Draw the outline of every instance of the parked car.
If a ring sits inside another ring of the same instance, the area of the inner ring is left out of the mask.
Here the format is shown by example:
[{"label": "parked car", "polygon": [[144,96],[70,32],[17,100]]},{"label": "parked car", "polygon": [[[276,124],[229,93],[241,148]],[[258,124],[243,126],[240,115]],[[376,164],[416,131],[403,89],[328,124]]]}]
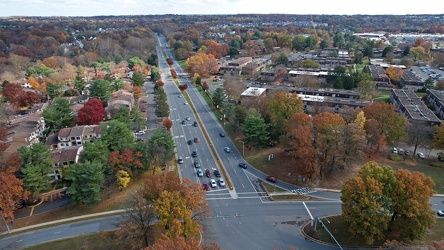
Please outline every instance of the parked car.
[{"label": "parked car", "polygon": [[217,177],[221,177],[221,175],[219,171],[218,170],[214,170],[214,175]]},{"label": "parked car", "polygon": [[219,137],[225,137],[225,135],[222,131],[219,135],[221,136]]},{"label": "parked car", "polygon": [[438,155],[438,160],[440,161],[444,161],[444,152],[439,152]]},{"label": "parked car", "polygon": [[398,149],[398,153],[399,155],[403,155],[404,154],[404,150],[402,149]]},{"label": "parked car", "polygon": [[198,123],[195,121],[193,124],[194,127],[198,127]]},{"label": "parked car", "polygon": [[225,185],[225,183],[223,179],[221,177],[220,179],[219,177],[218,182],[221,187],[224,187]]},{"label": "parked car", "polygon": [[200,161],[198,160],[197,159],[194,163],[195,168],[200,168],[201,164],[200,166]]},{"label": "parked car", "polygon": [[212,175],[211,171],[208,169],[205,170],[205,174],[207,177],[211,177]]},{"label": "parked car", "polygon": [[193,151],[191,155],[193,157],[197,157],[197,152],[195,151]]},{"label": "parked car", "polygon": [[444,217],[444,209],[442,210],[438,210],[437,213],[438,216]]},{"label": "parked car", "polygon": [[180,156],[178,158],[178,163],[181,164],[183,163],[183,158],[184,157]]},{"label": "parked car", "polygon": [[199,142],[199,139],[198,138],[194,138],[194,142],[197,143]]},{"label": "parked car", "polygon": [[209,191],[210,191],[210,188],[208,184],[205,183],[202,185],[204,190]]},{"label": "parked car", "polygon": [[244,163],[239,163],[238,166],[244,169],[247,169],[247,165]]},{"label": "parked car", "polygon": [[192,140],[188,140],[187,144],[188,142],[188,145],[192,145],[193,143],[193,141]]},{"label": "parked car", "polygon": [[197,172],[198,177],[203,177],[203,171],[199,168],[198,167]]},{"label": "parked car", "polygon": [[267,176],[266,179],[268,181],[275,183],[277,182],[277,179],[275,177],[271,176]]},{"label": "parked car", "polygon": [[217,186],[216,181],[213,179],[211,179],[209,183],[212,188],[216,188]]},{"label": "parked car", "polygon": [[421,159],[425,159],[425,155],[421,152],[420,152],[416,155]]},{"label": "parked car", "polygon": [[397,154],[398,152],[397,148],[394,147],[392,150],[392,153]]},{"label": "parked car", "polygon": [[231,151],[231,148],[227,147],[224,147],[224,151],[228,153],[232,152]]},{"label": "parked car", "polygon": [[137,131],[134,133],[137,135],[145,135],[145,131],[141,130]]},{"label": "parked car", "polygon": [[142,138],[137,138],[137,141],[144,141],[144,139]]}]

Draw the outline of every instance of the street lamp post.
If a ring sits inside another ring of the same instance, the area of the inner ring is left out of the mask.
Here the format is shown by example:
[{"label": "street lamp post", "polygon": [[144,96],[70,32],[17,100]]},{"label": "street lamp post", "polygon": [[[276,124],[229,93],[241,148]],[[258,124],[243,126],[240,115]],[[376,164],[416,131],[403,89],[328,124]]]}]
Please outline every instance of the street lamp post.
[{"label": "street lamp post", "polygon": [[238,141],[241,142],[243,145],[242,149],[243,155],[244,157],[244,142],[242,141]]}]

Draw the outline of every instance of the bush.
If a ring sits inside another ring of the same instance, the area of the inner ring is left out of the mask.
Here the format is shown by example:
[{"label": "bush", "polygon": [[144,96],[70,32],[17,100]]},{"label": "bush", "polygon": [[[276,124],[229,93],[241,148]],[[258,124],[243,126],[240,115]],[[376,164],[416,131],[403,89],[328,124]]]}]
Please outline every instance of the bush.
[{"label": "bush", "polygon": [[401,157],[397,154],[394,153],[390,154],[388,158],[393,161],[400,161],[401,159]]},{"label": "bush", "polygon": [[429,164],[433,167],[441,168],[444,168],[444,162],[433,162]]}]

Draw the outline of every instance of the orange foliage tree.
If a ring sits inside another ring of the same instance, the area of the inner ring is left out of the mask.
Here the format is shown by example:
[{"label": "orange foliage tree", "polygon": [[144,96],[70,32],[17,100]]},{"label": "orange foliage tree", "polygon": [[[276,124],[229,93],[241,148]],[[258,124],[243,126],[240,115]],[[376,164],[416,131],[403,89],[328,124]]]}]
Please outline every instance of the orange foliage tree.
[{"label": "orange foliage tree", "polygon": [[163,123],[163,125],[167,130],[171,130],[169,129],[171,128],[173,124],[171,120],[169,119],[165,119]]},{"label": "orange foliage tree", "polygon": [[211,74],[217,73],[219,68],[216,58],[212,54],[208,54],[201,52],[197,52],[196,55],[189,57],[186,61],[185,70],[190,73],[194,75],[194,73],[197,73],[203,77],[207,77]]},{"label": "orange foliage tree", "polygon": [[130,174],[130,175],[134,174],[134,171],[143,167],[143,165],[141,161],[142,156],[143,157],[142,153],[137,151],[133,149],[128,149],[128,148],[120,152],[116,150],[111,153],[108,157],[108,164],[113,168],[113,172],[117,173],[119,170],[123,170]]},{"label": "orange foliage tree", "polygon": [[386,69],[386,72],[388,76],[389,76],[391,80],[395,82],[399,82],[400,81],[403,74],[403,70],[401,68],[397,67],[390,66],[390,67]]},{"label": "orange foliage tree", "polygon": [[143,90],[141,87],[137,86],[133,86],[132,89],[133,94],[136,99],[139,99],[141,97]]}]

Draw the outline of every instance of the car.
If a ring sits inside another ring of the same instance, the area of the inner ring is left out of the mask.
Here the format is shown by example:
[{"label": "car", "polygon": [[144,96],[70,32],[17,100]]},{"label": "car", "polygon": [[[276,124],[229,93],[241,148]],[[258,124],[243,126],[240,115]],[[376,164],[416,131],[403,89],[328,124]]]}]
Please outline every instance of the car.
[{"label": "car", "polygon": [[225,134],[222,132],[220,132],[219,136],[220,134],[220,137],[225,137]]},{"label": "car", "polygon": [[181,124],[184,125],[186,124],[186,121],[184,120],[182,120]]},{"label": "car", "polygon": [[204,190],[206,191],[210,191],[210,188],[208,184],[205,183],[202,185]]},{"label": "car", "polygon": [[208,169],[205,170],[205,174],[207,177],[211,177],[212,175],[211,171]]},{"label": "car", "polygon": [[180,156],[178,158],[178,163],[181,164],[183,163],[183,158],[184,157]]},{"label": "car", "polygon": [[219,171],[218,170],[214,170],[214,175],[217,177],[221,177],[221,175]]},{"label": "car", "polygon": [[194,163],[195,168],[200,168],[201,164],[200,166],[200,161],[198,160],[197,159]]},{"label": "car", "polygon": [[440,161],[444,161],[444,153],[443,152],[439,152],[441,153],[438,153],[438,160]]},{"label": "car", "polygon": [[193,157],[197,157],[197,152],[195,151],[193,151],[191,155]]},{"label": "car", "polygon": [[438,210],[437,213],[438,216],[444,217],[444,209],[440,210]]},{"label": "car", "polygon": [[224,187],[225,185],[225,183],[223,179],[221,177],[220,179],[219,177],[218,182],[221,187]]},{"label": "car", "polygon": [[277,182],[277,179],[275,177],[271,176],[267,176],[266,179],[268,181],[275,183]]},{"label": "car", "polygon": [[209,183],[212,188],[216,188],[217,186],[216,181],[213,179],[211,179]]},{"label": "car", "polygon": [[198,167],[197,172],[198,177],[203,177],[203,171],[199,168]]},{"label": "car", "polygon": [[188,140],[187,144],[188,142],[188,145],[192,145],[193,143],[193,141],[192,140]]},{"label": "car", "polygon": [[137,135],[145,135],[145,131],[141,130],[137,131],[134,133]]},{"label": "car", "polygon": [[192,119],[190,117],[186,117],[185,120],[190,121]]},{"label": "car", "polygon": [[392,153],[397,154],[398,152],[397,148],[394,147],[392,150]]},{"label": "car", "polygon": [[178,94],[178,98],[181,98],[183,96],[179,95]]},{"label": "car", "polygon": [[239,163],[238,166],[244,169],[247,169],[247,165],[244,163]]},{"label": "car", "polygon": [[227,147],[224,147],[224,151],[228,153],[232,152],[231,151],[231,148]]},{"label": "car", "polygon": [[425,159],[425,157],[423,153],[421,152],[420,152],[417,154],[418,158],[423,159]]},{"label": "car", "polygon": [[404,154],[406,155],[410,155],[412,153],[408,150],[405,150]]},{"label": "car", "polygon": [[198,127],[198,123],[196,122],[194,122],[193,125],[194,127]]},{"label": "car", "polygon": [[144,139],[142,138],[137,138],[137,141],[144,141]]},{"label": "car", "polygon": [[398,153],[399,155],[403,155],[404,154],[404,150],[402,149],[398,149]]},{"label": "car", "polygon": [[188,105],[188,103],[186,102],[184,102],[184,105]]},{"label": "car", "polygon": [[194,138],[194,142],[197,143],[199,142],[199,139],[198,138]]}]

